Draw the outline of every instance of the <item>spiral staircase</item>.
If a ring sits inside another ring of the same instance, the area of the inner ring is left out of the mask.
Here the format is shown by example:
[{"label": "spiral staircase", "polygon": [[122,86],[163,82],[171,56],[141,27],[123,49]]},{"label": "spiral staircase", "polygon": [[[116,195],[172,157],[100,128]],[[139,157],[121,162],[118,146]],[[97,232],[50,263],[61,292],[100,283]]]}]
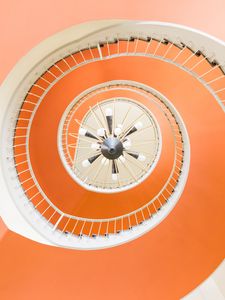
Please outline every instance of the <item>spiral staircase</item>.
[{"label": "spiral staircase", "polygon": [[[224,214],[224,150],[225,72],[224,43],[204,33],[182,26],[157,22],[113,21],[98,21],[75,26],[48,39],[35,48],[19,62],[2,85],[0,97],[2,109],[0,117],[1,137],[1,166],[0,181],[2,190],[1,213],[4,222],[12,231],[42,244],[80,250],[109,248],[144,236],[133,243],[150,239],[153,258],[160,261],[164,251],[159,248],[165,238],[169,255],[176,255],[176,250],[171,250],[179,243],[178,232],[182,231],[181,245],[191,234],[191,230],[198,229],[203,240],[209,235],[214,235],[214,245],[221,248],[217,257],[222,258],[224,245],[224,227],[222,222]],[[210,216],[217,214],[217,221],[209,222]],[[187,247],[181,255],[183,256],[189,252]],[[199,251],[195,259],[202,257]],[[152,268],[156,273],[157,264]]]}]

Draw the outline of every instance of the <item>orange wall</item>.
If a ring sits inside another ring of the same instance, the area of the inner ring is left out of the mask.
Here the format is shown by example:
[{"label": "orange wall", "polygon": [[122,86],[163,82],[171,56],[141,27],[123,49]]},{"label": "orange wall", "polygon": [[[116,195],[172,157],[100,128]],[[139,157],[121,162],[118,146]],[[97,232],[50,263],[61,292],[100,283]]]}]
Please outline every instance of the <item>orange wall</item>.
[{"label": "orange wall", "polygon": [[0,80],[1,82],[17,61],[33,47],[44,39],[51,35],[72,25],[90,20],[115,18],[145,20],[151,20],[177,23],[189,26],[205,31],[225,40],[224,18],[225,0],[202,0],[198,1],[194,0],[174,0],[170,1],[166,0],[155,1],[151,0],[108,0],[110,1],[92,0],[66,0],[62,1],[58,0],[40,0],[36,2],[28,0],[15,0],[3,1],[0,1],[0,26],[1,46],[0,53],[1,61]]}]

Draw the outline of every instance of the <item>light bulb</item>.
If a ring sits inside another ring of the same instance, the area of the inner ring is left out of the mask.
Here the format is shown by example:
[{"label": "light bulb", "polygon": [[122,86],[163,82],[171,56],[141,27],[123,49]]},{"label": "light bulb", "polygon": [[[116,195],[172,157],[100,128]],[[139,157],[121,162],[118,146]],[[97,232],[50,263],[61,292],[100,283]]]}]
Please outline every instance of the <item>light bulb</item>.
[{"label": "light bulb", "polygon": [[138,130],[142,128],[143,127],[143,123],[142,122],[139,122],[135,123],[134,127]]},{"label": "light bulb", "polygon": [[85,135],[87,131],[87,130],[81,127],[79,130],[79,135],[85,136]]},{"label": "light bulb", "polygon": [[118,179],[118,175],[114,173],[112,175],[112,180],[115,181]]},{"label": "light bulb", "polygon": [[139,154],[138,159],[140,161],[145,161],[146,159],[146,158],[143,154]]},{"label": "light bulb", "polygon": [[99,128],[97,131],[97,135],[100,136],[104,136],[105,134],[105,129],[103,128]]},{"label": "light bulb", "polygon": [[114,133],[116,136],[120,135],[122,131],[123,130],[119,127],[117,127],[116,129],[115,127]]},{"label": "light bulb", "polygon": [[110,108],[106,108],[105,113],[106,116],[112,116],[112,109]]},{"label": "light bulb", "polygon": [[90,166],[91,164],[88,160],[84,160],[83,162],[82,160],[82,166],[85,168]]}]

